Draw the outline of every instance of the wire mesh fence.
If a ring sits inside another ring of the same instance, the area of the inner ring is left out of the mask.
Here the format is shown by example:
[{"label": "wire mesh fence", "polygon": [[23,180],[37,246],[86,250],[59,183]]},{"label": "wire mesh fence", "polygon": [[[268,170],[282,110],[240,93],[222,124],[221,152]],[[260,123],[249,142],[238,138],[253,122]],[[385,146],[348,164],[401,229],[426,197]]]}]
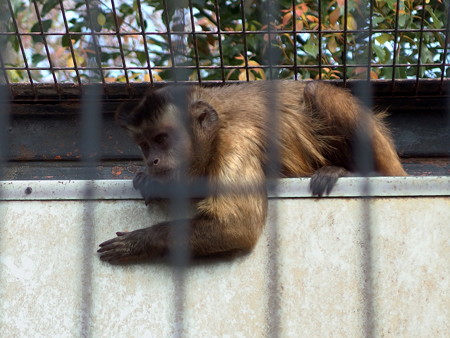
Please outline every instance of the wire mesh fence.
[{"label": "wire mesh fence", "polygon": [[[352,1],[276,1],[278,9],[270,20],[264,20],[264,1],[187,1],[182,4],[171,1],[135,1],[131,4],[123,1],[31,1],[31,7],[20,1],[7,0],[3,4],[3,28],[0,33],[6,52],[2,57],[2,81],[9,83],[25,82],[31,85],[39,83],[98,83],[146,81],[190,81],[203,82],[246,81],[268,78],[268,70],[273,68],[275,78],[290,79],[383,79],[389,80],[433,78],[442,81],[449,75],[448,34],[448,10],[444,1],[371,1],[368,6]],[[266,57],[269,46],[277,57],[274,63]]]}]

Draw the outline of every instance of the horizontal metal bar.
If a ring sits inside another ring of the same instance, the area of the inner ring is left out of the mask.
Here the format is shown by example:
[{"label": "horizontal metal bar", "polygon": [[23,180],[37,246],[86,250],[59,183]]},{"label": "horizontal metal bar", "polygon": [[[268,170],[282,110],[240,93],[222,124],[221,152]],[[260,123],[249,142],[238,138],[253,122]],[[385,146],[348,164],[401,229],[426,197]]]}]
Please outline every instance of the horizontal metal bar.
[{"label": "horizontal metal bar", "polygon": [[[202,66],[188,65],[180,66],[182,65],[172,66],[153,66],[152,69],[160,70],[179,69],[203,69],[207,70],[224,69],[250,69],[273,68],[290,69],[296,66],[288,64],[270,65],[261,64],[259,65],[251,65],[245,66],[235,65],[213,66]],[[105,70],[149,70],[146,66],[138,67],[140,66],[128,66],[124,67],[116,66],[86,67],[38,67],[28,67],[5,66],[4,70],[22,70],[45,71],[64,71],[87,70],[96,70],[100,69]],[[445,63],[440,62],[436,63],[407,64],[387,64],[371,63],[369,67],[378,68],[400,68],[411,67],[409,68],[418,67],[435,67],[450,66],[450,63]],[[297,68],[336,68],[343,67],[343,64],[310,64],[306,65],[297,65]],[[368,64],[357,63],[345,65],[348,68],[361,68],[359,67],[369,68]]]},{"label": "horizontal metal bar", "polygon": [[[114,31],[108,32],[74,32],[76,31],[63,32],[0,32],[0,36],[4,35],[7,36],[62,36],[66,35],[81,36],[134,36],[151,35],[161,36],[170,34],[173,35],[192,35],[193,33],[197,35],[239,35],[244,34],[248,35],[257,34],[267,34],[269,30],[236,30],[232,31],[226,30],[217,30],[205,31],[197,30],[195,31],[157,31],[135,32],[118,32]],[[410,28],[400,29],[373,29],[371,33],[421,33],[419,32],[428,33],[437,32],[446,33],[446,28],[428,28],[426,27],[423,29],[418,28],[414,29]],[[272,30],[271,33],[275,35],[280,34],[311,34],[318,35],[318,31],[313,29],[307,29],[299,31],[290,29],[285,29],[281,30]],[[339,29],[333,30],[331,29],[321,30],[322,34],[344,33],[344,29]],[[366,33],[369,31],[362,29],[358,30],[345,30],[345,33],[350,34],[355,34]]]},{"label": "horizontal metal bar", "polygon": [[[133,189],[131,180],[96,180],[92,181],[78,180],[38,180],[36,181],[0,181],[0,201],[21,200],[84,200],[86,196],[85,191],[90,188],[93,193],[88,199],[97,200],[127,200],[142,199],[138,192]],[[367,178],[357,177],[341,178],[337,183],[333,191],[327,198],[370,197],[405,197],[428,196],[450,196],[450,176],[411,177],[373,177]],[[282,179],[276,180],[276,190],[270,189],[268,193],[269,198],[316,198],[311,195],[309,188],[310,178],[295,178],[293,179]],[[367,182],[370,187],[370,195],[365,194],[363,188]]]}]

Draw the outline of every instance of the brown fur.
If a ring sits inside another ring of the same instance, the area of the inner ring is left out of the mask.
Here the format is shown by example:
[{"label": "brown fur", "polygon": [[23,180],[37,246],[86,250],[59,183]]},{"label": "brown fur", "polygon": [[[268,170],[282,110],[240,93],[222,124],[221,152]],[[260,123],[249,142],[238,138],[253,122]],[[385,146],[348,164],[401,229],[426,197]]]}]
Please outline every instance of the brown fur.
[{"label": "brown fur", "polygon": [[[206,177],[212,193],[198,203],[197,212],[193,219],[187,221],[189,225],[189,248],[194,256],[202,256],[237,250],[250,250],[255,244],[266,220],[267,201],[265,186],[268,150],[271,141],[277,145],[280,157],[280,175],[285,177],[312,176],[312,189],[314,194],[320,195],[330,191],[335,181],[352,169],[350,155],[355,132],[362,124],[361,116],[365,116],[365,126],[370,126],[375,168],[383,175],[406,175],[401,165],[388,132],[380,116],[375,117],[345,90],[320,82],[303,82],[283,81],[271,83],[262,81],[243,84],[208,88],[198,86],[166,88],[154,91],[146,96],[137,108],[130,112],[121,112],[118,116],[119,122],[129,131],[143,150],[148,173],[141,172],[134,181],[139,189],[149,177],[164,181],[175,181],[186,178]],[[137,258],[162,256],[168,252],[171,223],[167,222],[128,233],[118,233],[118,237],[102,243],[99,251],[103,260],[110,261],[122,260],[130,257]],[[217,193],[218,187],[226,187],[226,194]],[[164,136],[157,138],[161,133],[170,135],[166,145]],[[189,127],[183,127],[183,118]],[[241,187],[253,187],[247,191]],[[171,137],[174,130],[177,137]],[[277,95],[272,98],[275,88]]]}]

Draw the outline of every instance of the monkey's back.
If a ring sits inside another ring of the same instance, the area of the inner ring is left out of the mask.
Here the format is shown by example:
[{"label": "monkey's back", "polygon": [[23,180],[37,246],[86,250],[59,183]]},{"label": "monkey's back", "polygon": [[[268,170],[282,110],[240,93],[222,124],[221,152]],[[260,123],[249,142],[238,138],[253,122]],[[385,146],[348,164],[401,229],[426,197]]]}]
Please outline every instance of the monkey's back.
[{"label": "monkey's back", "polygon": [[[279,151],[279,157],[283,176],[290,177],[311,175],[317,168],[329,164],[325,155],[330,149],[330,136],[325,136],[323,122],[315,116],[305,101],[304,89],[307,83],[295,81],[257,81],[247,83],[226,85],[218,87],[196,87],[193,93],[193,100],[203,100],[212,106],[218,113],[221,126],[219,130],[218,141],[218,151],[223,152],[229,151],[237,165],[245,165],[246,161],[267,160],[268,152],[268,144],[275,141]],[[245,152],[240,152],[240,148],[247,148]],[[247,159],[241,157],[246,152]]]}]

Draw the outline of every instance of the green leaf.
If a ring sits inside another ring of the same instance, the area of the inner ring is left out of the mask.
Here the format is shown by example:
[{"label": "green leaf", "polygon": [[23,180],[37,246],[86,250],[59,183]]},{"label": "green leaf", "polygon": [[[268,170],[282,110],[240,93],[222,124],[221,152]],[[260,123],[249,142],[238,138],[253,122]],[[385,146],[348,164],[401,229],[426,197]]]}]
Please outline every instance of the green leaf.
[{"label": "green leaf", "polygon": [[207,0],[193,0],[192,2],[194,7],[202,8],[205,7],[206,1]]},{"label": "green leaf", "polygon": [[139,61],[141,65],[146,65],[147,59],[147,54],[145,52],[139,51],[135,51],[136,56]]},{"label": "green leaf", "polygon": [[377,28],[379,25],[379,24],[384,22],[385,20],[385,18],[384,17],[376,16],[372,18],[372,23],[373,27]]},{"label": "green leaf", "polygon": [[402,28],[407,28],[405,27],[406,25],[407,19],[409,19],[409,16],[404,14],[400,14],[399,17],[398,24],[399,22],[399,26],[400,30]]},{"label": "green leaf", "polygon": [[124,16],[130,15],[133,14],[134,11],[132,7],[129,5],[125,3],[124,3],[120,5],[119,10]]},{"label": "green leaf", "polygon": [[16,37],[12,36],[11,36],[9,40],[15,52],[18,52],[19,50],[19,46],[18,39]]},{"label": "green leaf", "polygon": [[381,47],[375,44],[373,44],[372,47],[376,55],[379,59],[382,64],[384,62],[386,57],[386,53],[384,49]]},{"label": "green leaf", "polygon": [[[47,32],[51,26],[52,22],[52,20],[43,20],[42,22],[41,20],[43,31],[43,32]],[[41,27],[39,23],[40,22],[36,22],[32,27],[30,31],[33,32],[41,32]],[[33,35],[32,37],[33,43],[36,43],[43,42],[43,37],[38,35],[37,36]]]},{"label": "green leaf", "polygon": [[32,55],[32,62],[35,66],[36,65],[40,62],[46,59],[48,57],[44,56],[46,55],[38,54],[37,53]]},{"label": "green leaf", "polygon": [[319,50],[318,46],[312,42],[312,39],[309,39],[307,43],[303,46],[305,52],[314,57],[317,57]]},{"label": "green leaf", "polygon": [[41,17],[43,17],[47,14],[58,5],[59,1],[57,0],[48,0],[46,1],[45,1],[44,5],[40,14],[41,14]]},{"label": "green leaf", "polygon": [[[52,22],[52,20],[43,20],[41,21],[42,25],[43,32],[47,32],[51,26]],[[41,27],[39,23],[40,22],[36,22],[32,27],[30,31],[33,32],[41,32]]]},{"label": "green leaf", "polygon": [[63,47],[70,47],[70,42],[71,38],[69,34],[65,34],[62,38],[62,39],[61,43]]},{"label": "green leaf", "polygon": [[443,27],[444,25],[435,14],[431,8],[432,7],[428,6],[426,8],[430,15],[433,21],[433,26],[437,29],[439,29]]},{"label": "green leaf", "polygon": [[50,28],[52,24],[52,20],[50,19],[48,20],[44,20],[42,21],[43,31],[47,33]]},{"label": "green leaf", "polygon": [[393,36],[390,34],[385,33],[376,37],[375,40],[381,44],[382,45],[383,45],[387,42],[393,40]]}]

